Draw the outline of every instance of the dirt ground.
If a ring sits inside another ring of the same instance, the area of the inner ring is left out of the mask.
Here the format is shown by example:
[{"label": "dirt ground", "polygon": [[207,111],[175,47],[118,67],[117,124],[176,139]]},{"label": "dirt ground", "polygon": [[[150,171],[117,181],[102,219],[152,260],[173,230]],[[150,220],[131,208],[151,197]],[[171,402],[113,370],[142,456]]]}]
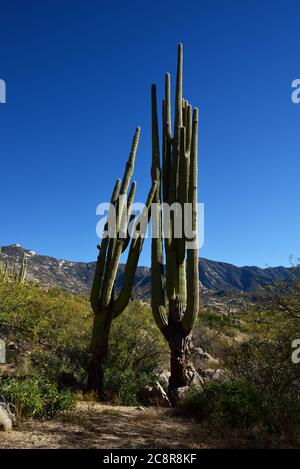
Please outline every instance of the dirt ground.
[{"label": "dirt ground", "polygon": [[231,448],[262,447],[255,435],[242,437],[237,433],[225,431],[197,423],[192,420],[179,417],[170,409],[109,406],[91,402],[79,402],[74,412],[59,416],[54,419],[45,421],[29,420],[17,427],[10,433],[0,432],[0,448],[77,448],[81,449],[90,448],[102,448],[106,449],[115,448],[150,448],[154,449],[175,448]]}]

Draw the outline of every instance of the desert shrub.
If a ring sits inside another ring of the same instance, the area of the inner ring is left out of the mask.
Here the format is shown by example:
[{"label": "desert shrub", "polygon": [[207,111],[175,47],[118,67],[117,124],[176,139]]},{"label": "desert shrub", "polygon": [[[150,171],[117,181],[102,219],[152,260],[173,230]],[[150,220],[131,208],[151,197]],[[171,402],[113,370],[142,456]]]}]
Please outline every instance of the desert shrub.
[{"label": "desert shrub", "polygon": [[293,282],[285,282],[273,283],[257,295],[256,305],[243,315],[243,327],[247,334],[248,339],[232,348],[227,358],[227,364],[235,376],[246,380],[249,384],[254,385],[260,394],[264,413],[264,424],[267,431],[279,434],[281,439],[299,443],[300,429],[300,366],[292,362],[292,341],[299,338],[300,326],[300,284],[298,279]]},{"label": "desert shrub", "polygon": [[230,348],[235,340],[239,340],[242,330],[239,318],[232,314],[227,314],[215,311],[202,310],[199,315],[193,334],[193,344],[197,347],[199,347],[210,354],[215,358],[219,360],[219,364],[223,366]]},{"label": "desert shrub", "polygon": [[20,419],[26,417],[49,417],[54,415],[59,412],[69,410],[73,408],[75,402],[73,394],[69,390],[59,391],[57,387],[54,383],[44,382],[34,378],[30,378],[25,380],[19,380],[14,378],[10,378],[1,383],[0,388],[0,393],[8,403],[12,404],[14,407],[17,419]]},{"label": "desert shrub", "polygon": [[13,281],[0,284],[0,307],[1,335],[14,344],[12,352],[8,346],[8,355],[10,362],[17,364],[24,353],[31,360],[28,369],[28,374],[38,375],[47,381],[61,383],[61,377],[67,375],[72,376],[73,380],[83,384],[86,377],[86,370],[89,353],[89,345],[92,322],[92,316],[88,300],[82,297],[69,295],[56,288],[44,289],[34,284],[21,285]]},{"label": "desert shrub", "polygon": [[235,375],[240,377],[256,388],[260,396],[261,406],[263,410],[263,423],[266,429],[273,432],[281,434],[284,438],[296,439],[299,432],[300,424],[300,397],[299,393],[300,379],[300,372],[299,365],[292,364],[291,355],[291,338],[288,334],[273,337],[268,339],[257,338],[253,338],[239,346],[233,353],[229,361],[232,371]]},{"label": "desert shrub", "polygon": [[256,424],[261,417],[262,412],[259,395],[256,389],[243,380],[236,380],[231,382],[221,384],[212,382],[205,385],[203,392],[192,392],[186,397],[181,405],[181,410],[187,414],[202,420],[206,420],[212,423],[222,424],[237,427],[246,427],[252,424]]},{"label": "desert shrub", "polygon": [[105,388],[109,399],[116,403],[126,405],[137,405],[139,402],[139,395],[142,388],[153,383],[155,379],[152,371],[159,365],[164,363],[167,359],[167,348],[158,329],[153,322],[150,308],[137,302],[133,302],[120,317],[113,322],[110,340],[110,345],[108,357],[105,366]]},{"label": "desert shrub", "polygon": [[105,386],[108,396],[113,403],[117,405],[137,405],[141,404],[140,395],[142,390],[145,386],[153,384],[155,380],[154,376],[148,372],[137,373],[134,369],[130,368],[123,370],[118,370],[117,372],[112,368],[107,368],[105,374]]},{"label": "desert shrub", "polygon": [[[36,379],[40,382],[53,383],[59,390],[84,388],[86,383],[93,316],[88,299],[78,296],[69,295],[56,288],[44,289],[34,284],[21,285],[14,282],[0,282],[0,335],[13,345],[7,347],[10,363],[17,366],[18,374],[32,381]],[[110,347],[105,368],[105,387],[108,398],[114,402],[128,404],[137,404],[140,390],[147,384],[153,381],[153,369],[159,364],[164,364],[167,348],[161,334],[154,323],[150,308],[135,301],[129,304],[125,312],[113,322],[110,340]],[[26,365],[19,370],[23,357]],[[40,413],[38,406],[34,412]]]}]

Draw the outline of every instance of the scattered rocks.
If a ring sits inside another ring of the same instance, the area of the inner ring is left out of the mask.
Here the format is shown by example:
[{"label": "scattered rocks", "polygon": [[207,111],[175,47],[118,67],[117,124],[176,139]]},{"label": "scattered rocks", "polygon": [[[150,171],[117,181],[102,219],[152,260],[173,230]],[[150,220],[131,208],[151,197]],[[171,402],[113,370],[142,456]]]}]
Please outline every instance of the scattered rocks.
[{"label": "scattered rocks", "polygon": [[191,356],[191,360],[193,363],[196,369],[200,369],[215,368],[219,365],[219,360],[218,360],[210,355],[209,353],[205,352],[200,348],[194,348],[192,351]]},{"label": "scattered rocks", "polygon": [[10,340],[7,344],[7,348],[11,350],[12,351],[18,351],[19,349],[18,343],[17,345],[15,342],[11,341]]},{"label": "scattered rocks", "polygon": [[200,390],[202,390],[202,385],[204,384],[204,380],[196,370],[192,364],[189,364],[187,367],[187,375],[188,377],[189,387],[194,388]]},{"label": "scattered rocks", "polygon": [[4,429],[3,430],[8,432],[12,430],[12,426],[13,424],[11,416],[10,416],[8,411],[4,405],[2,404],[0,404],[0,428]]},{"label": "scattered rocks", "polygon": [[19,355],[16,360],[16,376],[19,378],[24,378],[28,376],[30,372],[31,366],[31,364],[30,353],[25,353]]},{"label": "scattered rocks", "polygon": [[4,378],[13,377],[16,375],[16,369],[14,366],[7,364],[0,364],[0,378]]},{"label": "scattered rocks", "polygon": [[141,392],[141,398],[146,404],[154,406],[165,407],[171,407],[171,404],[166,392],[165,391],[159,382],[158,381],[152,386],[145,386],[143,390]]},{"label": "scattered rocks", "polygon": [[203,349],[199,347],[197,347],[191,346],[190,349],[191,347],[191,352],[196,355],[200,355],[203,354]]},{"label": "scattered rocks", "polygon": [[211,369],[210,368],[203,370],[202,373],[201,373],[203,377],[205,382],[210,381],[214,381],[222,383],[228,380],[228,374],[225,370],[221,369]]},{"label": "scattered rocks", "polygon": [[201,371],[203,372],[201,373],[203,377],[205,382],[208,381],[209,381],[213,379],[213,376],[215,372],[215,370],[213,369],[207,368],[209,369],[205,369]]},{"label": "scattered rocks", "polygon": [[225,380],[226,380],[227,375],[225,370],[221,369],[216,369],[213,376],[213,380],[217,381],[222,382]]},{"label": "scattered rocks", "polygon": [[168,388],[169,381],[170,375],[170,371],[169,371],[162,366],[158,366],[154,369],[154,373],[157,378],[157,380],[165,391],[167,392]]},{"label": "scattered rocks", "polygon": [[171,399],[175,406],[179,401],[180,401],[184,399],[191,391],[191,387],[189,386],[184,386],[182,387],[176,388],[171,391]]}]

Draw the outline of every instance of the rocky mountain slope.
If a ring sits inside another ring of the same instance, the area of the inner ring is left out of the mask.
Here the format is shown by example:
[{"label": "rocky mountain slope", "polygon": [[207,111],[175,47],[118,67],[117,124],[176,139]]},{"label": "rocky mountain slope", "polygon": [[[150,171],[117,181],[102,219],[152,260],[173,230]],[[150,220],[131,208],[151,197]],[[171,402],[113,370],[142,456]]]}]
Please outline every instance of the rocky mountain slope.
[{"label": "rocky mountain slope", "polygon": [[[7,263],[10,271],[16,270],[20,268],[23,254],[26,253],[27,259],[27,279],[41,284],[45,286],[56,285],[71,293],[81,294],[85,295],[89,293],[95,266],[95,262],[74,262],[37,254],[33,251],[27,250],[16,244],[10,246],[2,247],[0,262],[3,264]],[[204,295],[209,297],[212,293],[215,297],[228,296],[228,292],[251,293],[274,281],[283,280],[291,281],[296,272],[288,268],[282,267],[268,268],[264,269],[252,266],[238,267],[228,263],[218,262],[205,259],[199,259],[201,289]],[[135,279],[134,296],[139,299],[150,300],[150,268],[140,266],[137,270]],[[117,288],[121,283],[125,265],[120,265],[117,278]]]}]

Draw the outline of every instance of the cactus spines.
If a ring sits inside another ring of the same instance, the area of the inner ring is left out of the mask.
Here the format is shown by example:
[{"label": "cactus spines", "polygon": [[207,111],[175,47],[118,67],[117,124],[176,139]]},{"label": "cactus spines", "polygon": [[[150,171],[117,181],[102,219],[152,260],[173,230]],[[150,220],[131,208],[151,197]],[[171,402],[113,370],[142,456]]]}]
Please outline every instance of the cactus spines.
[{"label": "cactus spines", "polygon": [[[171,376],[169,382],[169,392],[179,387],[189,385],[189,380],[186,370],[188,362],[188,346],[190,335],[198,315],[199,305],[199,286],[198,253],[196,228],[197,220],[197,203],[198,111],[196,107],[192,112],[192,106],[182,97],[182,82],[183,48],[179,43],[178,52],[175,105],[174,131],[171,130],[170,74],[166,74],[165,83],[165,95],[162,108],[163,123],[162,128],[162,165],[160,161],[159,136],[157,110],[156,87],[152,84],[152,179],[158,181],[158,187],[154,198],[155,202],[170,206],[176,202],[175,212],[170,210],[170,231],[168,236],[162,228],[162,216],[161,211],[153,211],[152,218],[152,224],[158,226],[158,238],[152,237],[152,256],[151,261],[152,283],[152,308],[155,321],[169,344],[171,353]],[[192,226],[188,226],[192,233],[191,237],[186,237],[187,214],[185,209],[187,203],[191,208]],[[175,236],[175,222],[180,216],[182,221],[181,236]],[[166,268],[164,276],[164,256]]]},{"label": "cactus spines", "polygon": [[[125,169],[123,180],[116,180],[111,199],[111,209],[105,226],[102,241],[99,250],[91,292],[90,300],[94,315],[91,349],[91,357],[88,378],[88,391],[97,395],[101,400],[104,396],[103,387],[103,377],[104,373],[103,364],[107,354],[110,329],[112,321],[123,312],[130,300],[134,279],[139,257],[144,241],[144,234],[140,227],[148,224],[150,213],[150,207],[157,188],[157,181],[153,179],[152,184],[145,207],[138,219],[134,222],[134,228],[130,234],[129,226],[135,218],[130,213],[135,193],[136,183],[134,182],[129,186],[133,171],[140,133],[140,129],[138,126],[134,136],[130,154]],[[118,295],[115,299],[115,283],[121,255],[130,244],[129,251],[122,285]]]}]

